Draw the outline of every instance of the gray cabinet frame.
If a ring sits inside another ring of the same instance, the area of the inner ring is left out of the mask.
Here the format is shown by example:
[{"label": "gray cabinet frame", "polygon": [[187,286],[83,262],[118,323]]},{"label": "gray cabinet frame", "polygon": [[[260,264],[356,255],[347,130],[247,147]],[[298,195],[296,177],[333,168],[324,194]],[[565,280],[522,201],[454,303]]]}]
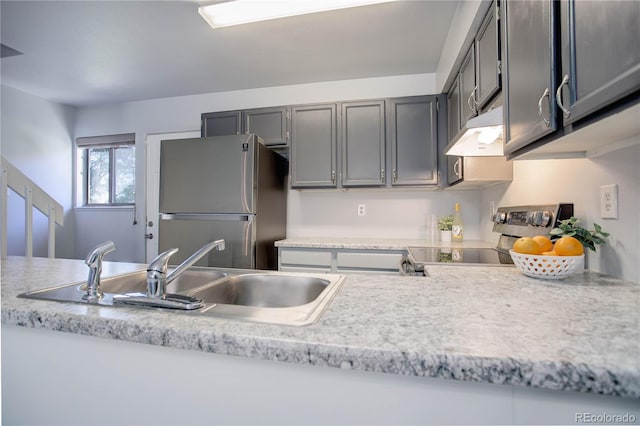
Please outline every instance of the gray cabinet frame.
[{"label": "gray cabinet frame", "polygon": [[556,34],[555,1],[523,0],[502,3],[504,36],[502,41],[504,47],[503,58],[505,115],[505,153],[509,154],[539,139],[556,131],[558,127],[555,96],[556,81],[555,44]]},{"label": "gray cabinet frame", "polygon": [[344,187],[357,186],[383,186],[385,182],[386,143],[385,122],[385,103],[383,99],[378,101],[346,102],[341,103],[342,168],[340,181]]},{"label": "gray cabinet frame", "polygon": [[241,134],[242,122],[241,111],[226,111],[222,112],[204,113],[201,116],[201,137],[218,136],[223,136],[237,134]]},{"label": "gray cabinet frame", "polygon": [[477,115],[477,110],[476,93],[477,89],[475,72],[476,74],[475,44],[472,44],[462,63],[459,74],[460,111],[461,126],[465,124],[469,119]]},{"label": "gray cabinet frame", "polygon": [[438,132],[437,109],[438,101],[436,95],[389,99],[389,106],[387,114],[389,135],[387,139],[391,150],[392,186],[411,186],[434,185],[438,184]]},{"label": "gray cabinet frame", "polygon": [[270,107],[247,110],[242,110],[243,126],[243,133],[252,133],[257,135],[263,139],[265,146],[274,147],[288,145],[289,139],[288,116],[289,112],[287,107]]},{"label": "gray cabinet frame", "polygon": [[337,187],[336,175],[337,131],[337,104],[328,104],[306,105],[291,107],[291,153],[290,157],[291,177],[291,188],[320,187]]},{"label": "gray cabinet frame", "polygon": [[[560,3],[560,13],[561,21],[563,86],[557,91],[562,93],[558,103],[569,113],[562,114],[564,125],[575,123],[590,114],[640,89],[640,3],[636,1],[585,1],[565,0]],[[616,24],[614,28],[607,32],[606,36],[602,34],[602,21]]]},{"label": "gray cabinet frame", "polygon": [[480,112],[486,107],[493,98],[501,89],[501,61],[500,48],[499,9],[496,1],[494,2],[481,25],[475,40],[476,62],[476,81],[477,89],[476,94],[477,108]]}]

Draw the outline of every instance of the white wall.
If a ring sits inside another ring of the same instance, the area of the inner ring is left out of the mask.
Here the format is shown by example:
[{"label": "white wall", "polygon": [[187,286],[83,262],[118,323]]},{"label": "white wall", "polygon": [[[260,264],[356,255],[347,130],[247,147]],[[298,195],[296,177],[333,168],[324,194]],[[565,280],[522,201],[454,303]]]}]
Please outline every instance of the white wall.
[{"label": "white wall", "polygon": [[[65,210],[64,226],[56,229],[56,257],[73,257],[72,165],[72,148],[75,114],[75,108],[51,102],[6,86],[0,86],[1,108],[1,140],[0,149],[3,156],[59,202]],[[8,197],[8,228],[7,235],[9,255],[24,255],[24,200],[11,191]],[[47,256],[47,229],[46,218],[34,208],[34,256]]]},{"label": "white wall", "polygon": [[[640,281],[640,266],[639,262],[640,244],[640,145],[635,145],[591,159],[535,160],[514,162],[514,178],[511,184],[492,187],[482,191],[480,203],[482,211],[488,210],[490,201],[495,201],[496,206],[540,203],[574,202],[574,216],[582,220],[582,226],[592,230],[594,221],[611,234],[606,245],[598,247],[596,253],[588,252],[588,265],[589,269],[619,277],[636,282]],[[618,184],[619,210],[618,219],[601,219],[600,214],[600,185]],[[491,222],[482,220],[482,232],[484,238],[492,241],[496,238],[491,232]]]},{"label": "white wall", "polygon": [[[459,190],[455,191],[366,189],[367,190],[352,190],[344,192],[332,191],[290,191],[288,201],[287,237],[318,237],[393,238],[423,239],[427,238],[427,218],[431,213],[440,216],[453,213],[455,203],[460,201],[466,239],[480,239],[480,217],[478,209],[480,202],[480,192],[476,190]],[[366,204],[366,216],[357,217],[357,204]]]},{"label": "white wall", "polygon": [[440,56],[436,72],[436,88],[438,93],[443,93],[447,90],[446,83],[451,72],[459,63],[467,52],[468,47],[463,50],[463,47],[471,45],[471,39],[474,37],[486,10],[489,7],[488,0],[467,0],[459,2]]},{"label": "white wall", "polygon": [[[138,208],[136,213],[138,225],[133,225],[131,214],[106,214],[89,210],[78,211],[76,250],[76,257],[84,257],[86,248],[108,239],[113,240],[118,248],[108,259],[138,262],[144,262],[144,183],[145,157],[144,142],[145,134],[199,130],[201,113],[208,112],[269,106],[313,103],[344,100],[422,95],[435,93],[435,74],[410,75],[296,85],[176,97],[78,109],[75,132],[75,137],[132,132],[136,132],[137,164],[136,187]],[[348,222],[349,234],[396,237],[400,234],[406,237],[419,238],[424,232],[424,217],[431,208],[438,206],[438,211],[449,212],[441,201],[452,199],[441,192],[418,191],[410,192],[380,192],[376,191],[356,192],[291,192],[289,214],[289,228],[294,235],[322,229],[340,233]],[[365,220],[345,222],[345,218],[353,216],[353,197],[371,205]],[[329,215],[309,214],[311,205],[334,205]],[[468,208],[470,226],[479,221]],[[470,197],[469,205],[478,199]]]}]

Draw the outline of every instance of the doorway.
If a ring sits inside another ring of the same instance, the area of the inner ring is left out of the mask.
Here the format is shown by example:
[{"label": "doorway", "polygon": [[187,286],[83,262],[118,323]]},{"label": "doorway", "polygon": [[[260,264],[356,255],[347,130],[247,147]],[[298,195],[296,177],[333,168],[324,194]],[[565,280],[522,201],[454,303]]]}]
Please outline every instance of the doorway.
[{"label": "doorway", "polygon": [[160,143],[162,140],[196,138],[200,138],[201,134],[199,130],[194,131],[153,134],[147,134],[145,142],[146,148],[146,188],[145,237],[146,241],[145,248],[145,253],[146,263],[150,263],[158,254],[158,230],[159,208],[159,188],[160,166]]}]

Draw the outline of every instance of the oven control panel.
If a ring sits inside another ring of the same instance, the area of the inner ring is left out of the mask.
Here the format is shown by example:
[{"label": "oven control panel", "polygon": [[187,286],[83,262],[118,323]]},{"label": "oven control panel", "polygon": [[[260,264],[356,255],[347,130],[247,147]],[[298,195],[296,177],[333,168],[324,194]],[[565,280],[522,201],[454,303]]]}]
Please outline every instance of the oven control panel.
[{"label": "oven control panel", "polygon": [[520,206],[499,207],[493,216],[492,220],[494,224],[493,231],[499,233],[518,237],[539,235],[548,233],[555,226],[557,222],[573,216],[573,204],[567,203],[558,203],[560,204]]}]

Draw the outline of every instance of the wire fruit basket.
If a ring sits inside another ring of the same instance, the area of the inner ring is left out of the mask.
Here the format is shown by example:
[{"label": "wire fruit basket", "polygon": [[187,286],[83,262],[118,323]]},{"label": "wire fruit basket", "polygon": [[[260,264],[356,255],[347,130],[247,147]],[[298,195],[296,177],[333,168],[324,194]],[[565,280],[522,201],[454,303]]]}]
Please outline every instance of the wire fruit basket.
[{"label": "wire fruit basket", "polygon": [[577,256],[553,256],[522,254],[510,250],[510,254],[513,261],[517,268],[526,275],[531,277],[545,279],[561,279],[566,277],[571,274],[584,271],[584,254]]}]

